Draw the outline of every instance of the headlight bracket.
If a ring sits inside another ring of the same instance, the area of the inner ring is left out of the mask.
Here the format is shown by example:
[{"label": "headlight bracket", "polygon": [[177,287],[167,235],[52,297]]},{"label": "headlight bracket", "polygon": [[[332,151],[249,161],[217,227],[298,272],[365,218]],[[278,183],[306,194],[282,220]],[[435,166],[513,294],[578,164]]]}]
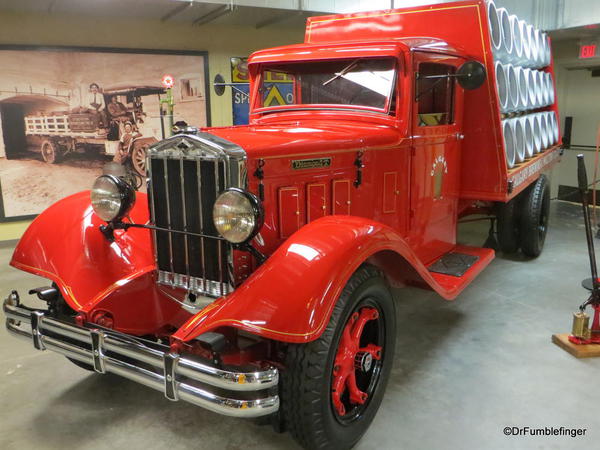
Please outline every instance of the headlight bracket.
[{"label": "headlight bracket", "polygon": [[238,250],[246,251],[256,258],[259,266],[263,264],[267,260],[267,256],[254,247],[250,242],[246,242],[241,244],[233,244],[234,248]]}]

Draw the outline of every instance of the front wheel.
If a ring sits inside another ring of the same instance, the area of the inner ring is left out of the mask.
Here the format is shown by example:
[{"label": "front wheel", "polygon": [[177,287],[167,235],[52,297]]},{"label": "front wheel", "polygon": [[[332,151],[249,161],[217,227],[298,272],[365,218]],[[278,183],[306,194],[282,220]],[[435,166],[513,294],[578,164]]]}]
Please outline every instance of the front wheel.
[{"label": "front wheel", "polygon": [[301,445],[308,449],[351,448],[366,431],[380,406],[393,363],[396,320],[393,298],[379,271],[373,266],[363,265],[354,274],[348,282],[336,304],[327,327],[318,339],[307,344],[289,345],[286,358],[286,369],[282,374],[281,394],[283,424]]},{"label": "front wheel", "polygon": [[40,147],[41,152],[43,160],[47,163],[51,164],[55,164],[59,162],[62,156],[59,146],[53,141],[49,139],[44,139]]},{"label": "front wheel", "polygon": [[146,175],[146,157],[147,153],[148,145],[144,144],[145,145],[134,146],[131,156],[131,162],[134,169],[140,176],[145,177]]}]

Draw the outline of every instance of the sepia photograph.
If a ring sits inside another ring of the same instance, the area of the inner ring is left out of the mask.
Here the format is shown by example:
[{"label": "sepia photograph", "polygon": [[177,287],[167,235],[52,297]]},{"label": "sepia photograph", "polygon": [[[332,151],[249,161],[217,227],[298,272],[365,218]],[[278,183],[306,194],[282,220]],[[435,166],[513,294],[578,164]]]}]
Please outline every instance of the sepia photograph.
[{"label": "sepia photograph", "polygon": [[[88,189],[107,163],[112,162],[119,165],[135,187],[144,190],[146,149],[170,134],[169,109],[173,111],[172,122],[183,121],[192,126],[201,127],[209,124],[206,94],[206,54],[202,52],[169,53],[129,50],[62,48],[5,48],[0,48],[0,179],[0,220],[14,220],[38,214],[53,203],[71,194]],[[172,89],[164,85],[163,78],[170,78],[173,83]]]}]

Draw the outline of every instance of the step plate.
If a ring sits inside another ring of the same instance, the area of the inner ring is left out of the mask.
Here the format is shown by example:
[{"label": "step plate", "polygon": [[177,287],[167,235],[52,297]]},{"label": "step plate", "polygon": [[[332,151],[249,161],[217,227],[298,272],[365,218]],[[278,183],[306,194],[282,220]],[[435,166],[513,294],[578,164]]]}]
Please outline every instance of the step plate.
[{"label": "step plate", "polygon": [[444,255],[429,267],[429,271],[442,274],[458,277],[462,277],[470,267],[478,261],[479,256],[460,253],[451,252]]}]

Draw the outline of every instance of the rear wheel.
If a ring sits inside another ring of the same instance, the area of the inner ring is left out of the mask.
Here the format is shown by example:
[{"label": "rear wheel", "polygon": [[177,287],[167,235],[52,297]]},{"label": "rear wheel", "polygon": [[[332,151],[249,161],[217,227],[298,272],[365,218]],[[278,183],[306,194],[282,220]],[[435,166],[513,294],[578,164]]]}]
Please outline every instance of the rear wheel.
[{"label": "rear wheel", "polygon": [[284,424],[300,444],[307,449],[350,448],[360,439],[371,423],[381,403],[392,365],[395,345],[395,309],[392,296],[379,271],[372,266],[364,265],[349,280],[336,304],[327,328],[318,339],[307,344],[289,346],[286,359],[286,370],[282,375],[281,393]]},{"label": "rear wheel", "polygon": [[520,223],[520,243],[522,252],[527,256],[532,257],[538,257],[542,252],[548,227],[550,203],[550,190],[548,180],[545,175],[541,175],[539,179],[524,193],[521,206]]}]

